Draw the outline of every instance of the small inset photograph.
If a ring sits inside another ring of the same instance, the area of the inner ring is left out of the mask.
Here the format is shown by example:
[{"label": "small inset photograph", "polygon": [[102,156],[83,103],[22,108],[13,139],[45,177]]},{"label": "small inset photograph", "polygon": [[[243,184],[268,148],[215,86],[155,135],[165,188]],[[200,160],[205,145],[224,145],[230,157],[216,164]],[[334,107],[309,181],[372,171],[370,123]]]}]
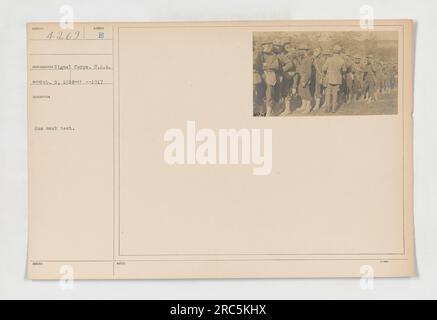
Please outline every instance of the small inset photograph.
[{"label": "small inset photograph", "polygon": [[350,115],[394,115],[398,113],[398,32],[383,31],[349,32],[258,32],[253,34],[253,116],[259,117]]}]

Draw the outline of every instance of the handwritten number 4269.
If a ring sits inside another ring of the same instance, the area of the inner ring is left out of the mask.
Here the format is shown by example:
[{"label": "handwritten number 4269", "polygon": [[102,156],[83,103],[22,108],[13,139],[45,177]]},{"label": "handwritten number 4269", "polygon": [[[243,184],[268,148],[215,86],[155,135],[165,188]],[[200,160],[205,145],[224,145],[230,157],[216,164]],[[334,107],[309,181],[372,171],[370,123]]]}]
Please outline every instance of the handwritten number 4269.
[{"label": "handwritten number 4269", "polygon": [[70,32],[60,31],[58,32],[51,32],[48,34],[46,38],[49,40],[75,40],[79,39],[80,35],[80,31],[72,31]]}]

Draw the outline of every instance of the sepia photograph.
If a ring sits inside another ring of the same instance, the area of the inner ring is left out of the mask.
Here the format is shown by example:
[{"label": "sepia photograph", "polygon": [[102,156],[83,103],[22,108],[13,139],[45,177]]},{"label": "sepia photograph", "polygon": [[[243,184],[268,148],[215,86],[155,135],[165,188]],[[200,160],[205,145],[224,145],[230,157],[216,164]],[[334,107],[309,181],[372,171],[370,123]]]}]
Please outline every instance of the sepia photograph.
[{"label": "sepia photograph", "polygon": [[398,33],[389,31],[370,31],[330,32],[254,32],[253,38],[253,117],[347,115],[393,115],[398,113],[398,60],[399,48]]}]

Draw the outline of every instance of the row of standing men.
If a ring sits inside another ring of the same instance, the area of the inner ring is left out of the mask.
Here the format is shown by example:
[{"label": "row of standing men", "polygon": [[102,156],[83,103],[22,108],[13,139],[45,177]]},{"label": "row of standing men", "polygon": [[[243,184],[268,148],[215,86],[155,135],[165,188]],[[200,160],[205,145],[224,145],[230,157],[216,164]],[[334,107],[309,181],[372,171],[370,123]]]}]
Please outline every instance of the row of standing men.
[{"label": "row of standing men", "polygon": [[[397,67],[395,63],[389,63],[377,59],[372,55],[363,56],[346,53],[340,45],[334,46],[333,51],[323,51],[318,47],[312,50],[306,45],[301,45],[297,48],[293,47],[291,42],[278,43],[271,41],[261,42],[261,48],[254,46],[253,65],[253,88],[254,116],[263,116],[286,115],[292,112],[306,113],[315,112],[323,109],[330,113],[334,113],[338,110],[340,102],[349,103],[360,100],[370,103],[378,100],[378,94],[387,93],[396,88],[397,84]],[[293,106],[297,98],[299,102],[295,110]]]}]

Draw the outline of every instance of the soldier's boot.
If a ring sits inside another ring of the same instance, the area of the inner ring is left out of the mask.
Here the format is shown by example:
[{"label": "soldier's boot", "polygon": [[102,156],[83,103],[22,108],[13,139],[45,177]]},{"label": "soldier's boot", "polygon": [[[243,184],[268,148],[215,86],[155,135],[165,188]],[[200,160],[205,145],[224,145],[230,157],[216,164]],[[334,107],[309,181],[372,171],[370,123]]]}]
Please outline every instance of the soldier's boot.
[{"label": "soldier's boot", "polygon": [[326,111],[328,109],[328,105],[326,101],[321,105],[320,110],[322,111]]},{"label": "soldier's boot", "polygon": [[297,110],[298,111],[300,112],[298,113],[304,113],[306,109],[306,100],[302,100],[302,102],[300,106]]},{"label": "soldier's boot", "polygon": [[301,111],[303,113],[308,113],[308,105],[307,100],[302,100],[302,104]]},{"label": "soldier's boot", "polygon": [[268,117],[272,116],[272,106],[270,105],[268,105],[266,109],[266,115],[264,116]]},{"label": "soldier's boot", "polygon": [[303,111],[305,114],[310,113],[311,109],[311,101],[307,100],[306,99],[305,108],[304,106],[304,111]]},{"label": "soldier's boot", "polygon": [[326,93],[324,96],[324,102],[322,106],[321,107],[322,110],[327,110],[329,106],[329,102],[330,98]]},{"label": "soldier's boot", "polygon": [[331,110],[332,113],[336,113],[337,111],[337,106],[338,108],[337,103],[333,102]]},{"label": "soldier's boot", "polygon": [[280,115],[282,116],[286,116],[290,114],[291,112],[291,100],[289,99],[285,99],[284,106],[284,110],[282,114]]},{"label": "soldier's boot", "polygon": [[317,112],[320,108],[320,102],[321,102],[320,98],[316,98],[315,102],[316,100],[316,102],[314,107],[312,111],[313,112]]},{"label": "soldier's boot", "polygon": [[266,112],[266,104],[265,104],[260,108],[259,113],[259,117],[264,117]]},{"label": "soldier's boot", "polygon": [[326,97],[324,103],[322,107],[322,111],[323,110],[328,113],[332,112],[331,111],[331,97],[327,96]]},{"label": "soldier's boot", "polygon": [[302,100],[302,104],[301,105],[296,111],[298,111],[300,113],[304,113],[306,112],[307,104],[306,105],[306,100]]},{"label": "soldier's boot", "polygon": [[302,113],[304,109],[304,105],[303,102],[299,107],[295,107],[297,108],[293,111],[296,113]]}]

